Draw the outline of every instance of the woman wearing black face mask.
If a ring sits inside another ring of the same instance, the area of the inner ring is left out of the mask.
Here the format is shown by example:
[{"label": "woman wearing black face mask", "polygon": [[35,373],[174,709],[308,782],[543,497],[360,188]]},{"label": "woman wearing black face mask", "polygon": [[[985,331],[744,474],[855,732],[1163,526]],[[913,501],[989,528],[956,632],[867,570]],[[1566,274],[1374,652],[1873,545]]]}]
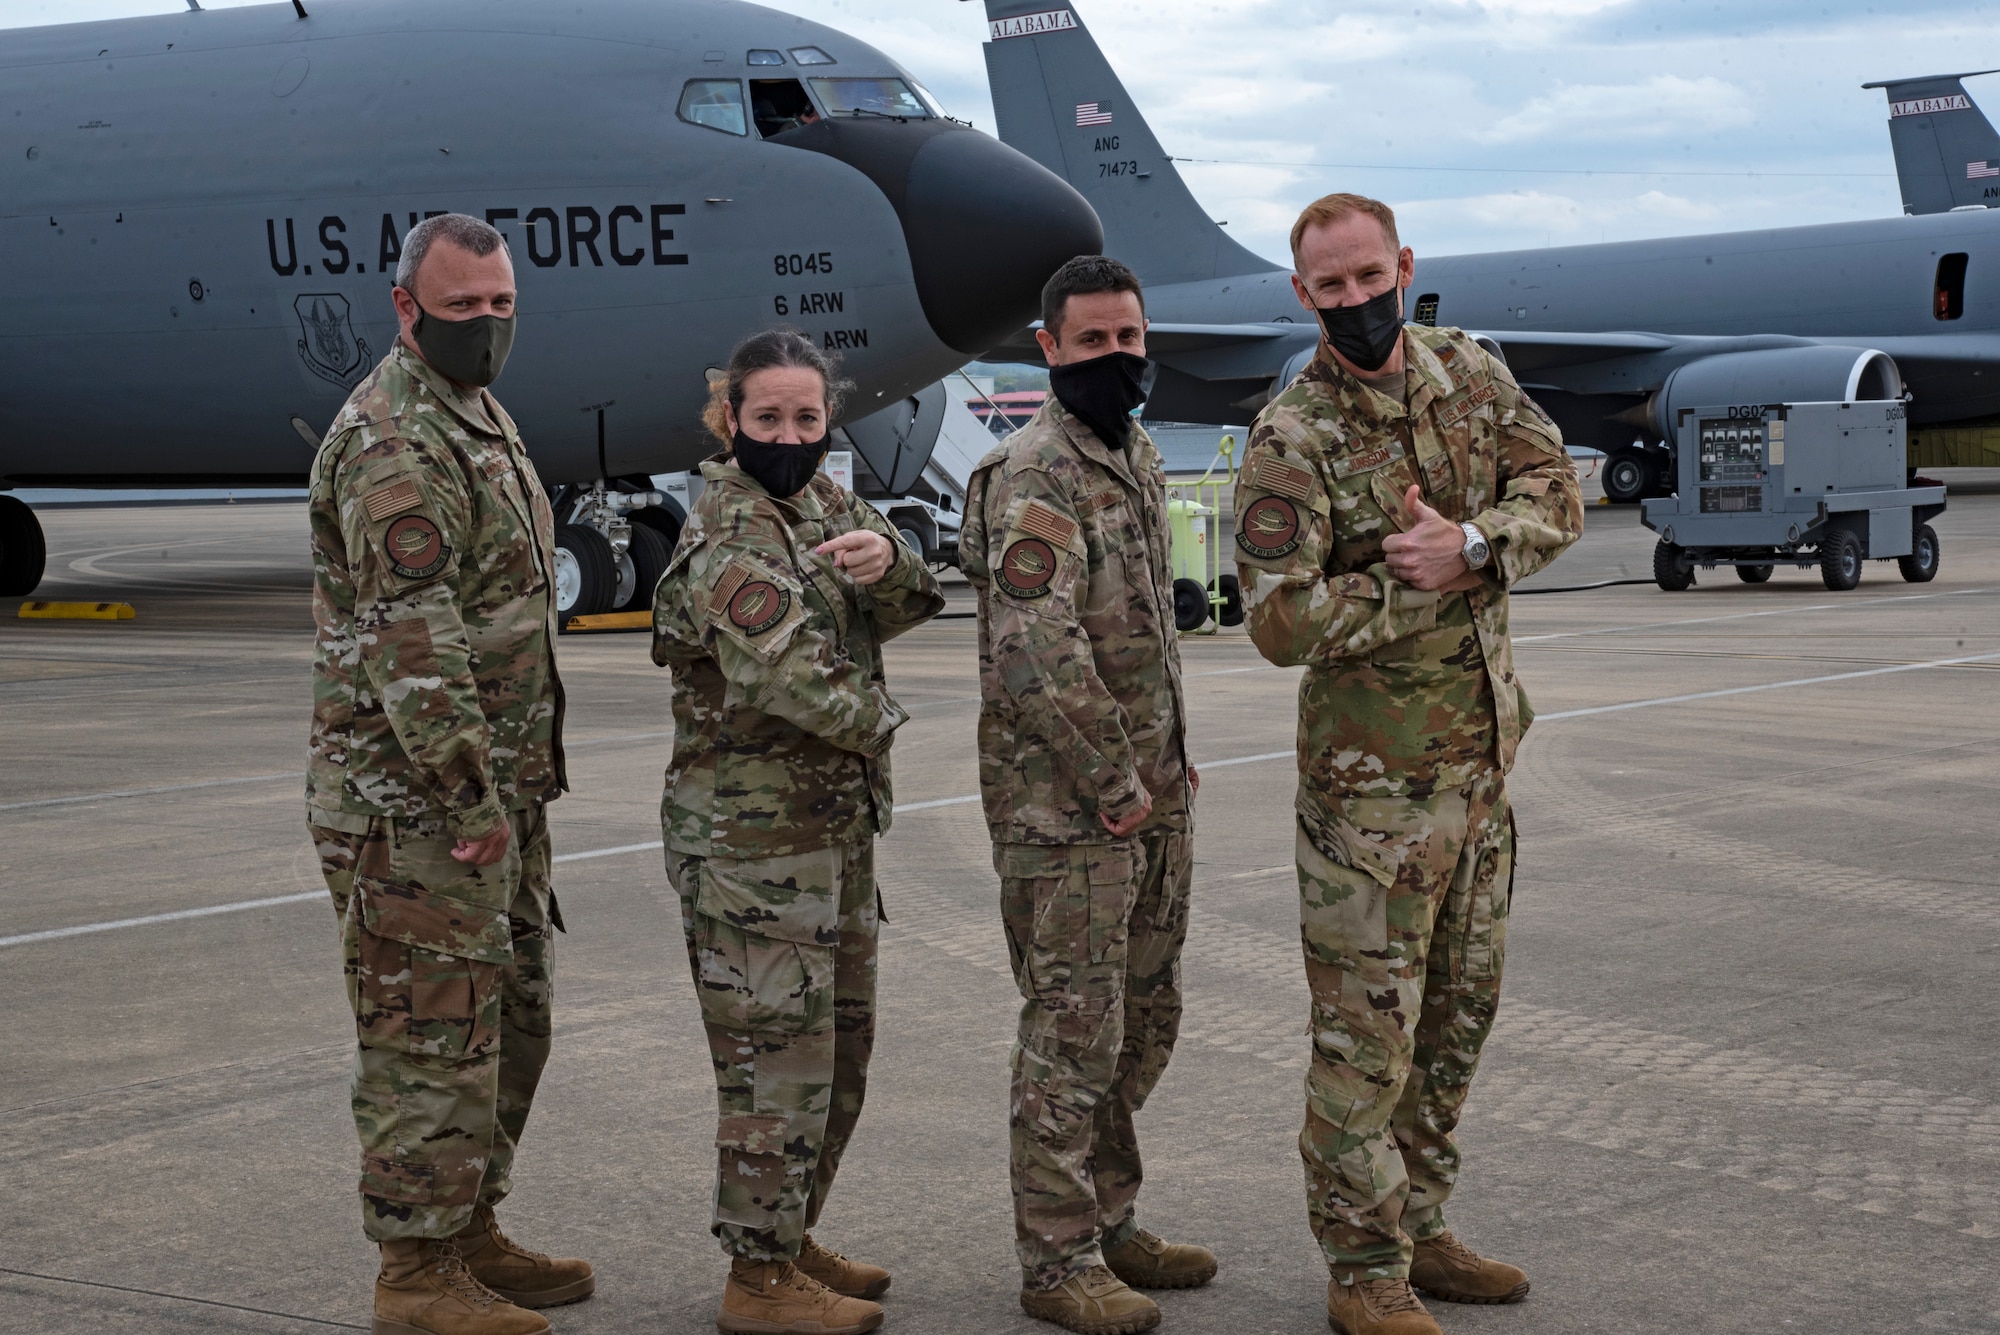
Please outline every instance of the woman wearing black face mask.
[{"label": "woman wearing black face mask", "polygon": [[799,332],[779,329],[745,340],[718,381],[705,421],[728,448],[702,465],[703,489],[655,595],[654,661],[673,670],[675,742],[662,815],[670,879],[679,893],[689,955],[717,1078],[719,1105],[714,1230],[733,1262],[718,1322],[722,1330],[864,1332],[879,1324],[887,1271],[841,1258],[809,1237],[861,1108],[873,1033],[877,905],[871,850],[892,809],[887,749],[906,715],[886,691],[881,643],[937,613],[944,604],[929,570],[868,504],[817,472],[841,390],[831,359]]}]

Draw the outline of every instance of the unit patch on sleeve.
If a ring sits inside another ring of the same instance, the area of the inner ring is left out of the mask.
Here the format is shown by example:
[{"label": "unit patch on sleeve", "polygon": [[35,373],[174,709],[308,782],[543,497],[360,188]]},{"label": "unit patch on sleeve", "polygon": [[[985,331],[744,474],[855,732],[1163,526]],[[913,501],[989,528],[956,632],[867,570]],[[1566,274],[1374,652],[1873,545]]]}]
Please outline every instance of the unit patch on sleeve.
[{"label": "unit patch on sleeve", "polygon": [[1404,446],[1398,441],[1391,442],[1356,454],[1344,456],[1334,461],[1335,478],[1343,480],[1356,474],[1375,470],[1405,456]]},{"label": "unit patch on sleeve", "polygon": [[763,634],[778,624],[790,610],[791,594],[767,579],[746,579],[728,600],[727,615],[731,624],[753,637]]},{"label": "unit patch on sleeve", "polygon": [[1312,475],[1309,470],[1274,456],[1264,456],[1257,461],[1252,471],[1251,484],[1296,501],[1306,501],[1311,493]]},{"label": "unit patch on sleeve", "polygon": [[420,493],[414,480],[405,478],[369,492],[362,502],[369,522],[375,523],[417,507],[420,503]]},{"label": "unit patch on sleeve", "polygon": [[1077,524],[1040,501],[1030,501],[1016,522],[1015,527],[1060,549],[1067,547],[1077,530]]},{"label": "unit patch on sleeve", "polygon": [[1263,559],[1274,559],[1288,554],[1298,547],[1300,539],[1300,523],[1296,505],[1282,496],[1268,495],[1253,501],[1245,511],[1236,536],[1237,543],[1247,555]]},{"label": "unit patch on sleeve", "polygon": [[409,579],[423,579],[435,574],[445,566],[451,553],[437,524],[425,514],[411,513],[400,516],[389,524],[384,537],[385,552],[396,574]]},{"label": "unit patch on sleeve", "polygon": [[1007,547],[995,573],[996,579],[1004,591],[1015,597],[1029,599],[1041,597],[1048,593],[1060,560],[1057,551],[1039,537],[1018,538]]}]

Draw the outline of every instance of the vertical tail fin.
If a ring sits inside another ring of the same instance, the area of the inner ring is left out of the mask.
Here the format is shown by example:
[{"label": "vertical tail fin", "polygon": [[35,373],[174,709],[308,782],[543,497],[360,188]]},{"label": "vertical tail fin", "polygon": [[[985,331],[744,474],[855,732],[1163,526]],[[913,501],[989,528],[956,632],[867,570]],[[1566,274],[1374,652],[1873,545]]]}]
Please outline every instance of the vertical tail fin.
[{"label": "vertical tail fin", "polygon": [[1068,0],[984,0],[991,36],[984,49],[1000,139],[1065,179],[1089,201],[1103,223],[1106,253],[1128,264],[1148,286],[1270,271],[1277,267],[1236,242],[1202,211]]},{"label": "vertical tail fin", "polygon": [[1890,109],[1890,136],[1906,214],[1929,214],[1964,206],[2000,206],[2000,136],[1962,88],[1961,79],[1998,71],[1989,70],[1868,83],[1863,88],[1884,88]]}]

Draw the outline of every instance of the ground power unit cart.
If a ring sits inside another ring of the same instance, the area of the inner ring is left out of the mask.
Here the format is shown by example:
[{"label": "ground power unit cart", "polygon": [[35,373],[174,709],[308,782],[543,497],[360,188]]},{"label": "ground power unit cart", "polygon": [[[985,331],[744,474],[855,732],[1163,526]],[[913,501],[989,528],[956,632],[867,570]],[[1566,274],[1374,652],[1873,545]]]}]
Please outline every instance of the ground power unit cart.
[{"label": "ground power unit cart", "polygon": [[1731,565],[1744,583],[1764,584],[1778,565],[1818,566],[1827,589],[1848,591],[1859,583],[1864,561],[1895,559],[1905,581],[1929,582],[1940,568],[1938,538],[1928,522],[1945,509],[1945,487],[1906,473],[1905,404],[1898,400],[1700,406],[1676,411],[1677,494],[1644,501],[1643,523],[1660,535],[1654,554],[1654,576],[1661,589],[1675,592],[1693,586],[1697,569]]}]

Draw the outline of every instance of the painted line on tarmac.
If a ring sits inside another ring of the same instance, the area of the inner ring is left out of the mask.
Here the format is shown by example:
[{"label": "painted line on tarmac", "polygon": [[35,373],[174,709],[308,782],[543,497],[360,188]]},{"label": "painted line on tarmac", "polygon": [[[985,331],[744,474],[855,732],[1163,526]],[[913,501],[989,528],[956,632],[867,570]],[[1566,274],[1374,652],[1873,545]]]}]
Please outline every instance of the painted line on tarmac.
[{"label": "painted line on tarmac", "polygon": [[[1953,666],[2000,661],[2000,651],[1746,686],[1639,700],[1540,715],[1535,722],[1551,722],[1652,707]],[[0,947],[5,947],[254,909],[320,898],[322,891],[288,895],[0,937]],[[664,841],[649,841],[556,855],[551,861],[559,864],[663,849]],[[1295,758],[1293,749],[1199,762],[1196,769],[1212,769]],[[971,804],[982,800],[976,794],[896,805],[895,814]]]},{"label": "painted line on tarmac", "polygon": [[1556,640],[1760,618],[1823,610],[1843,610],[1857,607],[1985,594],[1998,591],[1993,586],[1923,594],[1890,596],[1794,606],[1706,617],[1635,624],[1576,631],[1512,637],[1512,643],[1517,646]]},{"label": "painted line on tarmac", "polygon": [[134,927],[145,926],[325,898],[327,893],[322,890],[236,902],[145,916],[83,924],[67,927],[0,937],[0,947],[24,944]]},{"label": "painted line on tarmac", "polygon": [[112,799],[129,798],[286,779],[299,779],[305,776],[303,771],[245,776],[129,790],[119,790],[63,797],[0,804],[0,812],[50,807]]}]

